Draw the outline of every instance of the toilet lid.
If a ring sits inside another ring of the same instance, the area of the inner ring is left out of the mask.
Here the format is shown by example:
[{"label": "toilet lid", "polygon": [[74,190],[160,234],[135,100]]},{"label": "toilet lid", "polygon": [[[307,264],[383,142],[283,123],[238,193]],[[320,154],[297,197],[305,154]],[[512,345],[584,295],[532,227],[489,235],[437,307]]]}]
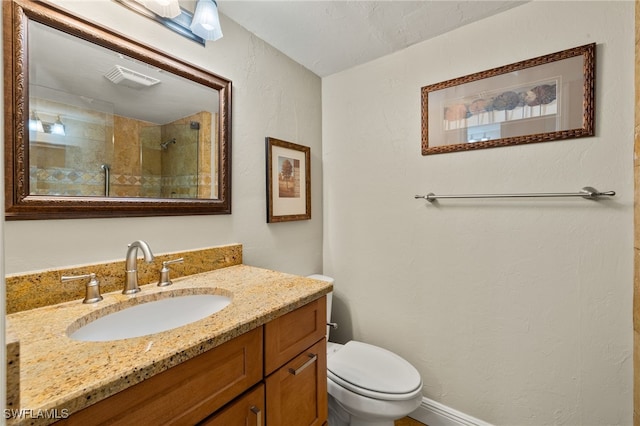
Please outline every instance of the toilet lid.
[{"label": "toilet lid", "polygon": [[410,363],[391,351],[372,345],[355,341],[349,341],[329,359],[327,367],[329,378],[347,389],[362,395],[382,399],[407,399],[422,391],[422,381],[419,373]]}]

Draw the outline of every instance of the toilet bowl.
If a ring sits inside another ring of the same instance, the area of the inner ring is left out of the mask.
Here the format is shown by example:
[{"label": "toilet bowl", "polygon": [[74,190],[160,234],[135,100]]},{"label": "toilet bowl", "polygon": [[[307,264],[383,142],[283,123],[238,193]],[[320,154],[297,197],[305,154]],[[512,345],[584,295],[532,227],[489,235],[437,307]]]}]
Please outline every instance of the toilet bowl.
[{"label": "toilet bowl", "polygon": [[[394,420],[404,417],[416,409],[422,402],[422,380],[418,371],[408,362],[395,353],[380,347],[357,341],[350,341],[345,344],[327,343],[327,381],[329,397],[329,426],[393,426]],[[331,319],[332,293],[327,295],[327,322]],[[335,281],[330,277],[315,274],[308,277],[333,283]],[[329,327],[327,327],[327,342],[329,335]]]}]

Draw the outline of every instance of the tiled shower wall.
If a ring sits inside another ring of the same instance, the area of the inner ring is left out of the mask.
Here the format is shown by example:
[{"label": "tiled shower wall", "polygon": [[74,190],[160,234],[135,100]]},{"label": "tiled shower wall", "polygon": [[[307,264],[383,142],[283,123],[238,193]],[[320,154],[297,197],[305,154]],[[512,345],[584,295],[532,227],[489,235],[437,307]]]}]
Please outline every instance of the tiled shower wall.
[{"label": "tiled shower wall", "polygon": [[[68,111],[70,107],[57,105],[51,102],[39,101],[39,108],[68,112],[63,115],[67,136],[60,136],[30,132],[31,145],[30,150],[31,163],[39,167],[30,166],[30,187],[33,195],[105,196],[105,175],[100,166],[106,162],[111,167],[110,190],[109,195],[121,197],[191,197],[210,198],[217,193],[217,188],[212,187],[212,158],[212,114],[202,112],[163,126],[106,113],[83,110]],[[161,150],[159,142],[175,137],[181,141],[187,140],[183,135],[170,133],[171,124],[184,124],[192,121],[200,123],[199,140],[190,146],[183,144],[172,145],[166,152]]]},{"label": "tiled shower wall", "polygon": [[112,113],[87,109],[37,98],[30,100],[32,110],[44,122],[53,122],[58,116],[65,123],[66,136],[30,131],[29,133],[30,147],[29,151],[30,167],[30,192],[35,195],[78,195],[99,196],[104,195],[104,173],[100,167],[106,160],[114,157],[113,137],[114,117]]},{"label": "tiled shower wall", "polygon": [[[163,198],[216,198],[217,192],[213,192],[211,187],[212,181],[211,161],[212,133],[211,129],[212,121],[211,114],[206,112],[201,113],[172,122],[170,126],[162,126],[162,133],[161,140],[166,141],[174,138],[179,142],[160,152],[160,157],[157,163],[161,165],[161,169],[159,173],[161,177],[161,192],[159,196]],[[194,121],[198,126],[199,140],[193,137],[191,125]],[[181,161],[174,161],[178,157]],[[197,174],[192,173],[196,170]]]}]

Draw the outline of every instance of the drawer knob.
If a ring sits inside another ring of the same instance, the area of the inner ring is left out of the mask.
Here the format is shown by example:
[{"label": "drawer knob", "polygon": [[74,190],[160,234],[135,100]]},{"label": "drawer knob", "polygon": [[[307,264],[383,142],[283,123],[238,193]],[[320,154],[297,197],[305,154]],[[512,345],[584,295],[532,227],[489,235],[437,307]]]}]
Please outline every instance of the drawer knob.
[{"label": "drawer knob", "polygon": [[290,368],[289,367],[289,372],[293,375],[297,375],[299,374],[309,366],[315,362],[317,362],[316,361],[318,357],[316,354],[308,354],[309,360],[306,361],[303,365],[296,369]]}]

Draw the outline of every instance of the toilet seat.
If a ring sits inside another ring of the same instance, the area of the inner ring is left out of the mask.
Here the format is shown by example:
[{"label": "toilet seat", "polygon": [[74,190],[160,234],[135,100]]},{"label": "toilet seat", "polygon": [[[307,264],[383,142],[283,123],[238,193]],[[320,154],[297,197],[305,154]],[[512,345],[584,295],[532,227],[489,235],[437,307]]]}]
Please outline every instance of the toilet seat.
[{"label": "toilet seat", "polygon": [[357,341],[350,341],[328,359],[327,370],[328,378],[343,387],[357,394],[371,398],[383,400],[405,400],[410,399],[421,393],[422,381],[419,373],[411,364],[396,354],[383,348]]}]

